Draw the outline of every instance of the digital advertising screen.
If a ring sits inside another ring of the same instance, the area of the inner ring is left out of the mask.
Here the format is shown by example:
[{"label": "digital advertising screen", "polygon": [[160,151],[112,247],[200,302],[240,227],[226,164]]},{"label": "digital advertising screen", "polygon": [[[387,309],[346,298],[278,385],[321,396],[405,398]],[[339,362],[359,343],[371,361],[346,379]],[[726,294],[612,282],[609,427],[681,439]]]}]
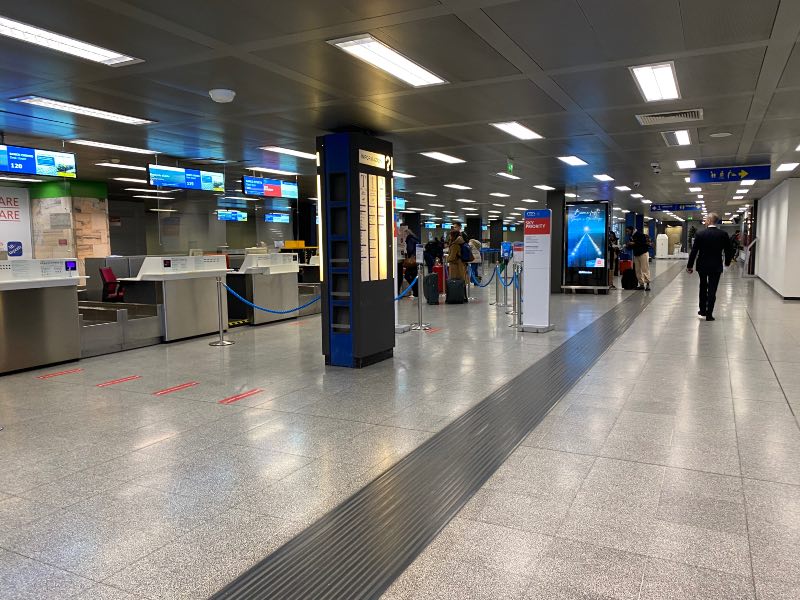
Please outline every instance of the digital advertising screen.
[{"label": "digital advertising screen", "polygon": [[151,164],[148,167],[150,185],[162,187],[221,192],[225,192],[225,183],[224,174],[220,173]]},{"label": "digital advertising screen", "polygon": [[603,203],[584,203],[579,205],[567,205],[565,223],[565,254],[564,285],[571,286],[607,287],[607,259],[608,204]]},{"label": "digital advertising screen", "polygon": [[283,213],[266,213],[264,217],[265,222],[272,223],[281,223],[290,224],[290,215]]},{"label": "digital advertising screen", "polygon": [[243,176],[242,181],[242,190],[244,194],[268,197],[280,197],[297,199],[299,196],[298,184],[295,182],[249,176]]},{"label": "digital advertising screen", "polygon": [[0,171],[21,174],[74,178],[77,177],[75,155],[71,153],[37,149],[24,147],[0,145]]},{"label": "digital advertising screen", "polygon": [[248,220],[248,216],[246,212],[242,211],[234,210],[217,210],[217,219],[220,221],[226,221],[245,222]]}]

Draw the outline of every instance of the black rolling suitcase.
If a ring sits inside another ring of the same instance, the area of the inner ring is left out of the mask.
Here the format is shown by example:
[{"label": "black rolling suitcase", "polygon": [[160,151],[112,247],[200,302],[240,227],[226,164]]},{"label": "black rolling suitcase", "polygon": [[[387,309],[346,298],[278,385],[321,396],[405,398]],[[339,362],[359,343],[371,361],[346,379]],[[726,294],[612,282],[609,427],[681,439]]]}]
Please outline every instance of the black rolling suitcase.
[{"label": "black rolling suitcase", "polygon": [[627,290],[631,290],[636,289],[638,285],[638,281],[635,272],[634,268],[629,268],[622,273],[621,284],[623,289]]},{"label": "black rolling suitcase", "polygon": [[423,281],[423,290],[426,301],[430,305],[439,305],[438,275],[434,273],[426,274]]},{"label": "black rolling suitcase", "polygon": [[466,289],[466,285],[463,279],[448,279],[446,282],[446,304],[461,304],[467,302]]}]

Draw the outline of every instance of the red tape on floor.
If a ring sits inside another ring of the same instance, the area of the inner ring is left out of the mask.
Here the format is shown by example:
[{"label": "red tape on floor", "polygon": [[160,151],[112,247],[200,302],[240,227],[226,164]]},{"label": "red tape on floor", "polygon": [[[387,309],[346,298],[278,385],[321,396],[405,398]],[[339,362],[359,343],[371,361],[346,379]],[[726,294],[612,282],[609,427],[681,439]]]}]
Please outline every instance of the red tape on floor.
[{"label": "red tape on floor", "polygon": [[168,388],[153,392],[153,396],[161,396],[165,395],[195,386],[199,384],[199,382],[191,381]]},{"label": "red tape on floor", "polygon": [[231,404],[243,399],[257,394],[263,392],[263,389],[258,388],[251,390],[234,396],[229,397],[219,401],[218,403],[223,404]]},{"label": "red tape on floor", "polygon": [[84,370],[81,368],[74,369],[57,372],[47,374],[38,376],[37,379],[47,379],[64,375],[72,374],[81,372]]},{"label": "red tape on floor", "polygon": [[135,376],[131,376],[119,379],[108,381],[103,383],[97,384],[97,387],[106,387],[125,382],[139,379],[142,377],[136,374]]}]

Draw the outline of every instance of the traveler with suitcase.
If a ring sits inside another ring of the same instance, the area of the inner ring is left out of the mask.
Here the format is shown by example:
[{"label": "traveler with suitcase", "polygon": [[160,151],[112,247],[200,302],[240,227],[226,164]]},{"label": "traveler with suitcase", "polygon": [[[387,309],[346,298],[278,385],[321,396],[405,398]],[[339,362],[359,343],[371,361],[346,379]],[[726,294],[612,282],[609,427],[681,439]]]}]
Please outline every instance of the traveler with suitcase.
[{"label": "traveler with suitcase", "polygon": [[[446,283],[446,303],[451,304],[459,304],[467,301],[466,288],[466,263],[472,261],[472,256],[470,248],[465,243],[459,232],[455,230],[451,230],[449,234],[449,247],[447,256],[447,260],[449,271],[449,277]],[[469,252],[469,260],[465,262],[464,257],[466,253],[464,249]]]}]

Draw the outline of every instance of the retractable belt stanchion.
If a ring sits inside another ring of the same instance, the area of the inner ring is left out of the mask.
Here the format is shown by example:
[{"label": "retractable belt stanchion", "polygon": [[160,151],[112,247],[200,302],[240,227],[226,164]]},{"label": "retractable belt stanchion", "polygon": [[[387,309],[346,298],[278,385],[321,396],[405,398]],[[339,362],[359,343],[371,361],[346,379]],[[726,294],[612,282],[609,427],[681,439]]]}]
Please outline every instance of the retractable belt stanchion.
[{"label": "retractable belt stanchion", "polygon": [[424,281],[424,261],[418,265],[417,293],[418,315],[418,322],[412,324],[410,329],[418,331],[424,331],[432,329],[430,323],[423,322],[422,309],[422,294],[423,284],[420,282]]},{"label": "retractable belt stanchion", "polygon": [[522,324],[522,265],[516,264],[514,266],[514,276],[513,283],[514,287],[513,292],[513,310],[506,314],[510,314],[515,317],[509,327],[520,328]]},{"label": "retractable belt stanchion", "polygon": [[500,279],[498,268],[496,264],[494,269],[495,279],[495,298],[494,302],[491,302],[490,305],[498,305],[499,301],[500,293],[500,287],[499,289],[500,284],[499,277]]},{"label": "retractable belt stanchion", "polygon": [[517,316],[519,309],[517,291],[516,284],[517,280],[518,266],[515,262],[512,266],[512,276],[511,283],[509,287],[512,287],[512,299],[511,310],[507,311],[506,310],[506,314]]},{"label": "retractable belt stanchion", "polygon": [[223,287],[222,276],[216,276],[217,290],[218,312],[219,335],[219,339],[209,344],[211,346],[229,346],[234,344],[234,341],[224,339],[223,299]]}]

